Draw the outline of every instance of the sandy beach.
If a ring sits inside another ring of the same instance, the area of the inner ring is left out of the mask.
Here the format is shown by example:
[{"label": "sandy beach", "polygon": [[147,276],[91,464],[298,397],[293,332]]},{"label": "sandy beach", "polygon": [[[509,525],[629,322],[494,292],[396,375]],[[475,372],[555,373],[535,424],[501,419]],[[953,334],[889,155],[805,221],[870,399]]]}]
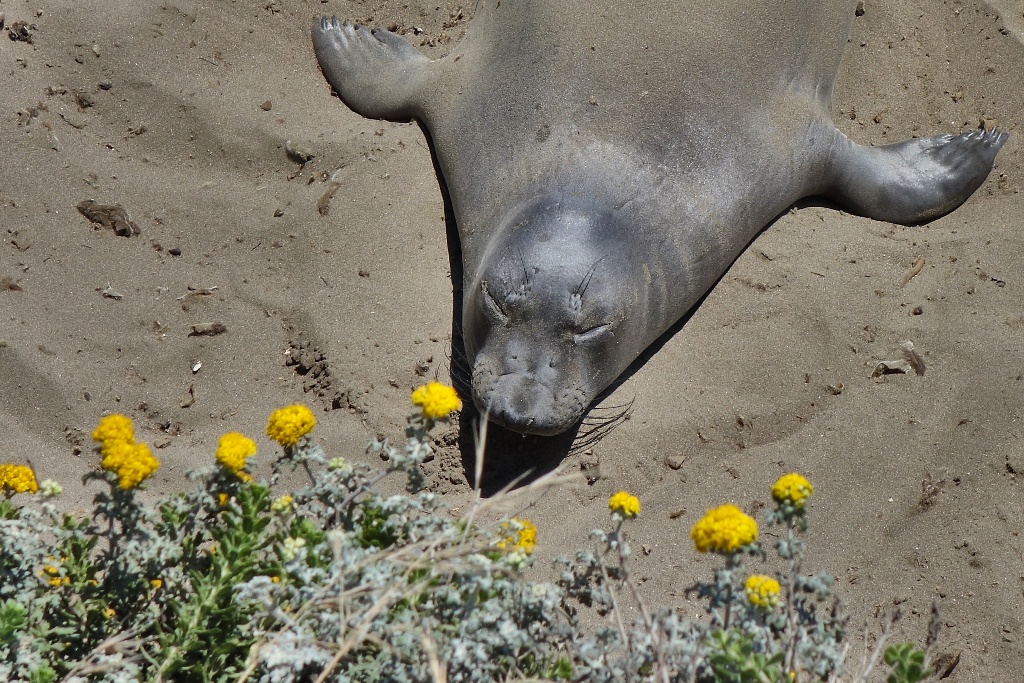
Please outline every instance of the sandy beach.
[{"label": "sandy beach", "polygon": [[[275,449],[262,432],[271,409],[303,402],[318,415],[317,439],[328,453],[358,459],[373,436],[401,438],[412,389],[430,379],[451,382],[453,292],[443,197],[420,126],[367,120],[351,112],[332,93],[319,70],[308,37],[313,16],[323,13],[399,30],[432,58],[445,54],[467,29],[474,3],[347,1],[196,2],[183,0],[0,0],[5,26],[0,39],[0,142],[5,152],[0,201],[0,462],[31,462],[40,477],[62,481],[68,509],[87,509],[90,493],[78,483],[99,462],[88,435],[106,410],[126,413],[161,462],[148,495],[185,489],[188,470],[211,463],[219,434],[236,429],[258,439],[264,474]],[[833,100],[837,126],[862,145],[995,126],[1012,134],[986,183],[960,209],[922,226],[905,227],[855,216],[811,199],[776,219],[746,251],[684,324],[665,337],[602,403],[607,414],[632,401],[630,417],[594,444],[495,433],[483,484],[490,491],[530,468],[588,470],[588,478],[537,499],[525,513],[538,527],[538,573],[607,520],[607,496],[621,488],[639,494],[643,513],[629,528],[645,600],[697,615],[701,606],[683,593],[715,560],[695,553],[688,530],[707,508],[730,500],[750,512],[766,506],[776,477],[799,470],[815,484],[806,570],[830,572],[850,614],[855,653],[864,623],[877,630],[879,615],[899,604],[898,637],[923,643],[932,600],[939,602],[945,626],[937,650],[949,682],[1010,681],[1024,668],[1024,351],[1024,135],[1024,6],[1019,0],[868,2],[854,24]],[[430,483],[457,511],[473,494],[469,420],[438,432],[439,454],[429,465]],[[902,358],[911,341],[926,371],[873,376],[879,362]],[[95,223],[77,207],[88,201],[124,208]]]}]

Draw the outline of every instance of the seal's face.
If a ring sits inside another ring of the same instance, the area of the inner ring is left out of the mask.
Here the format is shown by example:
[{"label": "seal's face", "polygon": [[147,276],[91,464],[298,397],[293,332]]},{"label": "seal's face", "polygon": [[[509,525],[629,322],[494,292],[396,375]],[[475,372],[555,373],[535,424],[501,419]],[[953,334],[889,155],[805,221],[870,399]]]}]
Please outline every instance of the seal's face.
[{"label": "seal's face", "polygon": [[629,365],[643,347],[636,330],[647,308],[642,296],[645,286],[624,243],[621,227],[611,214],[540,198],[516,212],[491,247],[470,290],[465,293],[464,334],[473,373],[473,397],[478,409],[495,422],[517,432],[544,435],[559,434],[576,424],[595,397]]}]

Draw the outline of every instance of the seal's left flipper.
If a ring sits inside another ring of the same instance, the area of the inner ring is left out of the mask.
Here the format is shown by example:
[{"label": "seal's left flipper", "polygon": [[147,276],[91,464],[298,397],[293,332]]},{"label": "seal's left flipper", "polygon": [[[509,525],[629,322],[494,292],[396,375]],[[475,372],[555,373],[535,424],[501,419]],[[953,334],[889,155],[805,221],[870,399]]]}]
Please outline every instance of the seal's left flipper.
[{"label": "seal's left flipper", "polygon": [[423,88],[429,74],[431,61],[400,36],[384,29],[375,29],[323,17],[313,22],[312,35],[315,52],[324,75],[344,102],[357,113],[370,118],[397,120],[408,120],[420,115]]},{"label": "seal's left flipper", "polygon": [[971,131],[959,136],[942,135],[910,140],[894,144],[876,147],[859,146],[840,134],[832,150],[830,186],[823,194],[855,212],[873,218],[904,224],[913,224],[932,219],[951,211],[961,204],[984,182],[990,171],[997,153],[1009,135],[992,129]]}]

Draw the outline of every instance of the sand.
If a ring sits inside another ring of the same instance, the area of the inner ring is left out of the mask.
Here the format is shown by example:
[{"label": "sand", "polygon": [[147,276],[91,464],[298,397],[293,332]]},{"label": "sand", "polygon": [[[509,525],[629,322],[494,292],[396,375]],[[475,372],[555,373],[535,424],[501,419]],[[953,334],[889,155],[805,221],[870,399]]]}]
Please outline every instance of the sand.
[{"label": "sand", "polygon": [[[3,89],[0,136],[5,159],[0,196],[0,461],[31,462],[40,476],[66,484],[65,505],[83,510],[90,496],[76,482],[98,463],[87,434],[106,410],[126,413],[162,462],[148,495],[185,489],[187,470],[210,463],[220,433],[237,429],[258,438],[263,464],[275,453],[262,428],[271,409],[300,400],[317,411],[319,441],[330,454],[358,458],[373,435],[400,437],[412,388],[431,378],[450,379],[452,293],[442,197],[420,128],[361,119],[333,98],[316,65],[308,37],[309,20],[320,11],[402,29],[431,56],[443,54],[464,31],[473,7],[422,2],[205,2],[133,0],[1,1],[7,25],[26,21],[31,42],[0,39]],[[634,403],[630,418],[593,446],[574,449],[508,436],[496,440],[484,484],[491,490],[528,467],[591,468],[592,478],[541,498],[525,513],[539,527],[538,572],[563,549],[583,546],[588,529],[607,523],[607,497],[620,487],[640,494],[644,512],[629,528],[645,599],[696,614],[683,589],[710,571],[713,559],[694,553],[688,529],[707,507],[730,500],[751,511],[769,502],[769,485],[782,473],[799,470],[815,484],[807,569],[834,573],[855,632],[898,603],[906,613],[899,636],[922,641],[932,599],[939,601],[945,624],[937,651],[955,665],[949,681],[1013,680],[1023,668],[1024,558],[1021,481],[1024,476],[1024,280],[1021,276],[1024,159],[1019,129],[1024,103],[1024,9],[1020,2],[870,1],[856,20],[835,95],[836,122],[858,142],[880,144],[919,135],[975,129],[981,119],[1012,132],[987,182],[962,208],[927,225],[908,228],[852,216],[812,200],[781,217],[754,242],[682,328],[667,337],[603,404]],[[457,509],[470,498],[469,429],[443,428],[429,483]],[[140,233],[126,237],[88,220],[75,207],[84,200],[123,206]],[[879,361],[901,358],[904,340],[913,342],[927,372],[871,377]],[[217,335],[195,334],[215,322],[225,329]],[[340,168],[332,197],[328,177]]]}]

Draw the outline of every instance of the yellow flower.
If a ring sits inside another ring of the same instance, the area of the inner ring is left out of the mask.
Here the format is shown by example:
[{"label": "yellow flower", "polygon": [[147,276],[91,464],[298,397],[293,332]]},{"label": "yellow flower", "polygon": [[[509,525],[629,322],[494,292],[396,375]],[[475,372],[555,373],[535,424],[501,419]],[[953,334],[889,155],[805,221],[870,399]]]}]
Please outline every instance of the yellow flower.
[{"label": "yellow flower", "polygon": [[[49,565],[44,565],[39,575],[44,577],[48,575],[51,578],[48,578],[47,583],[51,586],[55,587],[70,583],[70,577],[66,576],[60,576],[60,570],[57,566]],[[49,561],[55,561],[51,555],[46,558]],[[57,562],[62,563],[65,558],[62,558]]]},{"label": "yellow flower", "polygon": [[455,389],[432,380],[427,384],[419,387],[411,394],[411,402],[415,405],[420,407],[424,418],[435,420],[445,418],[453,411],[461,410],[462,404]]},{"label": "yellow flower", "polygon": [[159,462],[151,453],[147,445],[122,442],[105,441],[101,449],[103,457],[101,464],[102,469],[115,473],[119,480],[119,486],[125,490],[134,488],[145,479],[151,476],[159,467]]},{"label": "yellow flower", "polygon": [[115,610],[107,606],[103,611],[104,616],[108,619],[113,618],[116,614]]},{"label": "yellow flower", "polygon": [[781,476],[772,487],[772,496],[778,503],[788,503],[797,508],[803,508],[807,498],[813,493],[813,487],[806,478],[796,473],[791,473]]},{"label": "yellow flower", "polygon": [[780,585],[776,579],[766,575],[752,575],[746,579],[744,586],[747,599],[753,605],[757,607],[768,608],[775,607],[778,603],[779,599]]},{"label": "yellow flower", "polygon": [[758,530],[755,520],[741,511],[735,505],[726,504],[710,510],[694,526],[691,531],[691,537],[694,541],[696,549],[700,552],[710,551],[724,553],[732,553],[741,547],[753,543],[757,538]]},{"label": "yellow flower", "polygon": [[616,513],[625,518],[634,518],[640,513],[640,503],[638,498],[624,491],[620,490],[609,499],[609,507],[613,513]]},{"label": "yellow flower", "polygon": [[537,530],[534,524],[527,520],[523,519],[515,519],[522,528],[518,533],[518,539],[516,544],[516,548],[528,554],[532,553],[536,545]]},{"label": "yellow flower", "polygon": [[225,507],[230,500],[230,495],[221,491],[218,495],[218,503],[219,507]]},{"label": "yellow flower", "polygon": [[21,493],[26,492],[35,494],[38,490],[38,485],[33,471],[30,467],[22,465],[4,464],[0,466],[0,493],[7,488],[15,493]]},{"label": "yellow flower", "polygon": [[292,505],[294,498],[289,495],[282,495],[274,500],[271,505],[271,510],[275,512],[282,512],[288,509]]},{"label": "yellow flower", "polygon": [[123,415],[114,413],[102,417],[91,438],[101,443],[100,450],[102,457],[101,467],[117,475],[121,489],[131,489],[153,474],[159,466],[159,462],[152,454],[146,444],[136,444],[131,420]]},{"label": "yellow flower", "polygon": [[153,579],[149,582],[153,590],[157,590],[162,587],[163,583],[161,579]]},{"label": "yellow flower", "polygon": [[92,434],[92,439],[102,443],[113,441],[130,443],[134,443],[134,433],[131,419],[121,414],[113,413],[102,417],[97,427]]},{"label": "yellow flower", "polygon": [[271,576],[270,578],[273,583],[279,583],[280,581],[280,577],[276,576]]},{"label": "yellow flower", "polygon": [[315,417],[308,408],[300,404],[296,404],[276,410],[270,415],[266,429],[267,436],[284,447],[290,447],[295,445],[299,439],[311,431],[316,423]]},{"label": "yellow flower", "polygon": [[252,440],[237,432],[227,432],[220,437],[216,457],[218,461],[223,467],[246,481],[244,469],[246,465],[246,459],[252,456],[256,451],[256,445]]},{"label": "yellow flower", "polygon": [[516,518],[512,518],[509,522],[502,523],[501,528],[510,533],[495,544],[498,549],[515,551],[520,550],[528,555],[532,553],[536,545],[537,528],[529,520]]}]

